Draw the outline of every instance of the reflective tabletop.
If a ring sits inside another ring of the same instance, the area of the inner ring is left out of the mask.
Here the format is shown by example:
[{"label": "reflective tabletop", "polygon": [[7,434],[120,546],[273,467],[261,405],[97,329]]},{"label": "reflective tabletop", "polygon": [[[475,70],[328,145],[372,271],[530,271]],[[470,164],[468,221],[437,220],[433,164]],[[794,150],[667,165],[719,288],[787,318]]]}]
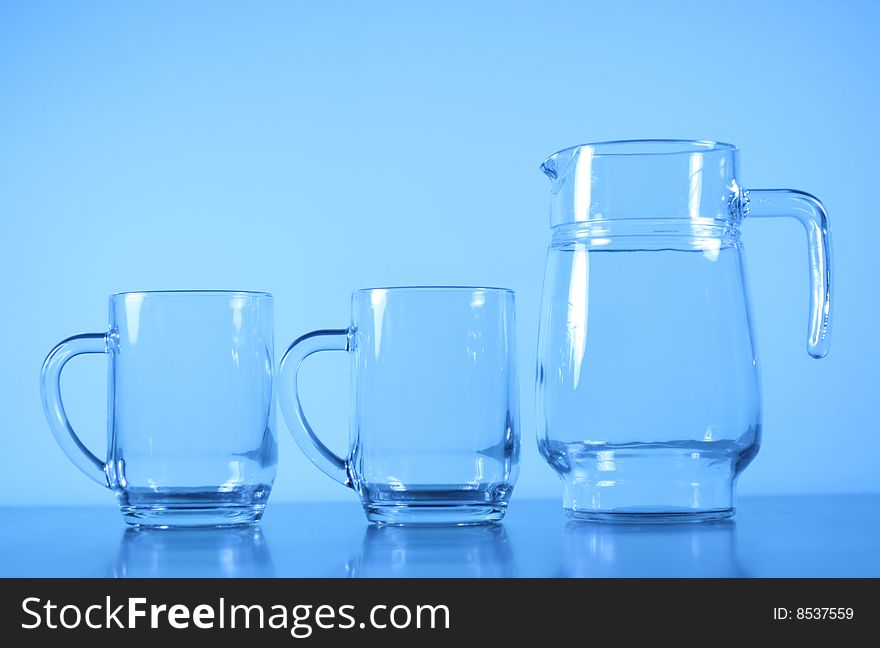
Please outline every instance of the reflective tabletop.
[{"label": "reflective tabletop", "polygon": [[410,528],[369,526],[357,502],[322,504],[270,504],[259,527],[221,530],[139,530],[125,527],[116,506],[71,508],[3,508],[0,519],[0,577],[839,577],[880,576],[880,495],[741,498],[736,517],[726,522],[648,526],[574,522],[565,517],[557,500],[514,500],[504,524],[454,528]]}]

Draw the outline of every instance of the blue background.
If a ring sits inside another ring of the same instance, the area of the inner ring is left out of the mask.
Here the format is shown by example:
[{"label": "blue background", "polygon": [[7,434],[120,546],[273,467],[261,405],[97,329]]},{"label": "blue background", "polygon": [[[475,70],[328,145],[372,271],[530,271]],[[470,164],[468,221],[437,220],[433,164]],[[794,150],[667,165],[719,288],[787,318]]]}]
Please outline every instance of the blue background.
[{"label": "blue background", "polygon": [[[4,285],[0,337],[3,341],[0,504],[109,503],[109,495],[78,473],[53,442],[40,409],[37,375],[48,349],[66,335],[106,328],[108,293],[127,289],[232,288],[272,291],[276,297],[276,354],[308,329],[347,325],[351,289],[375,285],[457,283],[509,286],[517,291],[524,453],[516,496],[558,496],[561,486],[535,450],[533,376],[542,273],[549,228],[548,184],[536,168],[546,155],[577,142],[644,137],[711,138],[740,144],[744,186],[805,188],[825,200],[834,230],[836,287],[832,355],[818,362],[805,354],[808,278],[804,235],[795,221],[756,221],[744,225],[756,331],[763,365],[765,408],[764,447],[740,483],[743,494],[880,491],[878,415],[880,262],[874,243],[880,235],[873,203],[880,135],[877,126],[878,5],[870,2],[672,2],[436,3],[0,2],[0,276]],[[342,354],[324,354],[304,368],[306,408],[316,428],[341,452],[347,439],[347,364]],[[69,365],[63,387],[71,419],[89,446],[104,454],[106,361],[88,356]],[[317,472],[296,449],[279,416],[281,466],[274,501],[349,499],[354,495]]]}]

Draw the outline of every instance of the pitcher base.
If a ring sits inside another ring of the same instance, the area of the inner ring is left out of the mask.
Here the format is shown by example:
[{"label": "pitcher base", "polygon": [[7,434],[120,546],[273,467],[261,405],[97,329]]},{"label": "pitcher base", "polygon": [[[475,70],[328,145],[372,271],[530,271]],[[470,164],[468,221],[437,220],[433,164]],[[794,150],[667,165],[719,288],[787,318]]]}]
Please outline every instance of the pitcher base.
[{"label": "pitcher base", "polygon": [[708,442],[681,441],[662,443],[601,444],[548,444],[547,449],[551,462],[563,479],[563,507],[573,519],[607,522],[655,523],[707,521],[729,518],[734,514],[736,476],[752,457],[757,446],[724,441]]},{"label": "pitcher base", "polygon": [[734,508],[707,511],[598,511],[565,509],[566,515],[574,520],[581,521],[632,524],[667,524],[716,521],[727,519],[733,516],[735,512]]}]

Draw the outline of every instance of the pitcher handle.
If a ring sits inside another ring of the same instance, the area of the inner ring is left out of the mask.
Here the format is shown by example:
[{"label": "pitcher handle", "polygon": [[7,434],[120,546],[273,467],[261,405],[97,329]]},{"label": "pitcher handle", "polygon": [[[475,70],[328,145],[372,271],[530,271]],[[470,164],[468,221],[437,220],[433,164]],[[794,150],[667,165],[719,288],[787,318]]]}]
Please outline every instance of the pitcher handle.
[{"label": "pitcher handle", "polygon": [[62,341],[50,352],[43,364],[41,372],[41,393],[44,412],[54,437],[68,458],[85,474],[99,484],[109,487],[104,463],[93,454],[82,442],[72,428],[63,406],[60,388],[61,372],[68,361],[78,355],[92,353],[97,354],[110,353],[109,335],[102,333],[92,333],[73,336]]},{"label": "pitcher handle", "polygon": [[316,330],[304,335],[293,342],[282,358],[278,375],[278,396],[284,418],[296,443],[312,463],[330,477],[348,487],[353,487],[349,474],[347,462],[332,451],[315,434],[304,413],[297,385],[299,368],[304,360],[312,354],[323,351],[349,351],[349,330],[345,329]]},{"label": "pitcher handle", "polygon": [[807,235],[811,288],[807,351],[813,358],[824,358],[829,351],[832,281],[832,261],[831,234],[826,211],[819,199],[802,191],[787,189],[755,189],[744,192],[744,215],[752,217],[794,217],[804,226]]}]

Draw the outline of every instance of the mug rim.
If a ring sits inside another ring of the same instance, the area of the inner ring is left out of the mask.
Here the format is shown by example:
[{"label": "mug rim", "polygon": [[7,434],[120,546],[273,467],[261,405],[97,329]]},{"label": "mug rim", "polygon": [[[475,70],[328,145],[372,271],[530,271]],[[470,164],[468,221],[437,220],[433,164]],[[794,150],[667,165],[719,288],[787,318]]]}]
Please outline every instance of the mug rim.
[{"label": "mug rim", "polygon": [[117,292],[110,294],[111,298],[122,297],[132,295],[175,296],[234,296],[261,297],[274,298],[271,293],[259,291],[237,290],[197,289],[192,290],[186,289],[176,289],[172,290],[161,290],[127,291]]},{"label": "mug rim", "polygon": [[453,293],[458,292],[475,292],[480,291],[494,293],[516,294],[513,289],[502,287],[478,286],[456,285],[412,285],[410,286],[384,286],[368,288],[363,288],[352,291],[352,296],[357,295],[371,293],[376,291],[397,292],[419,292],[438,293],[449,292]]}]

